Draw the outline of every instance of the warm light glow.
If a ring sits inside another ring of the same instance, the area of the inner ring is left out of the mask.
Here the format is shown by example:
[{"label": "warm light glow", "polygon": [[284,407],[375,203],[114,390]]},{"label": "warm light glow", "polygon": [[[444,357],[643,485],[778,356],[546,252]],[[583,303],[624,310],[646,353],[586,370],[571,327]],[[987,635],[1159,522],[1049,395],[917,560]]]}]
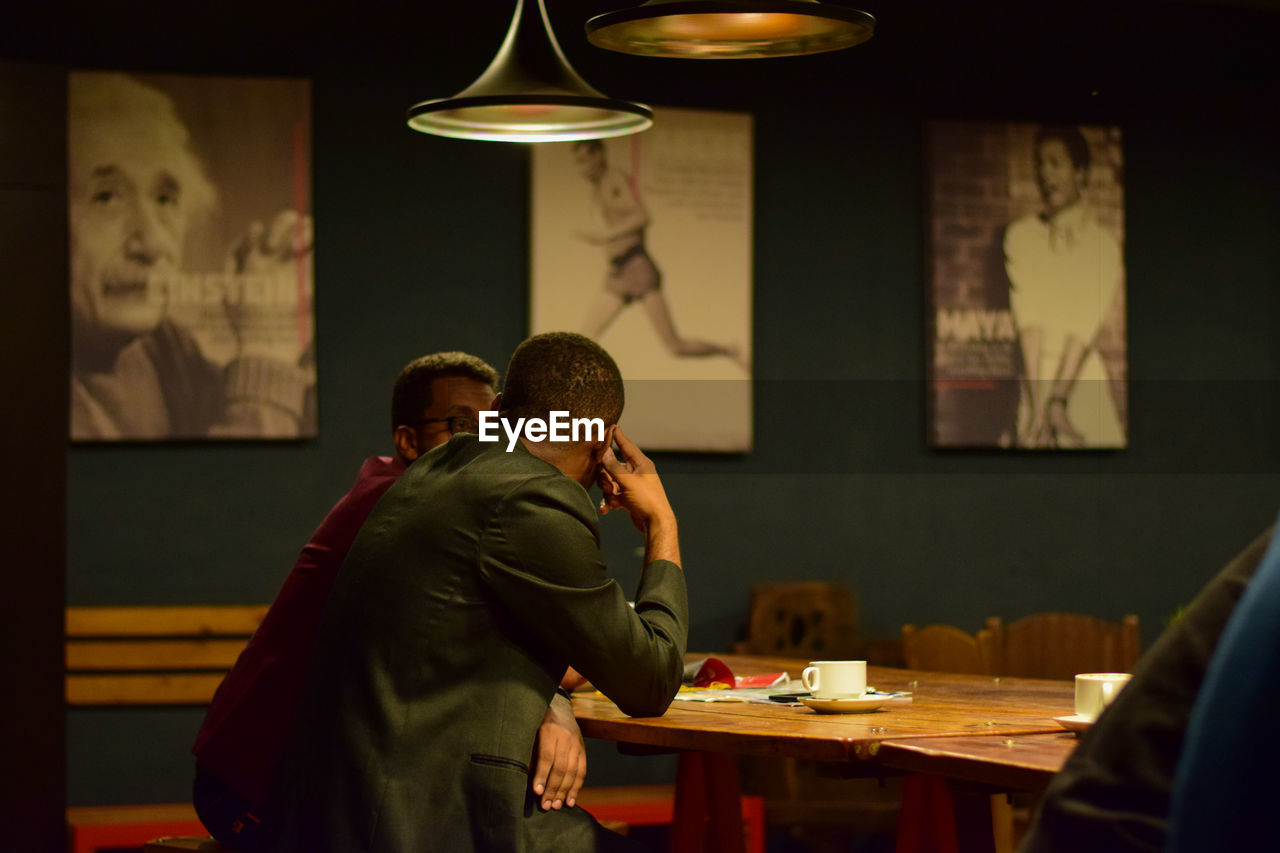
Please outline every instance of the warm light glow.
[{"label": "warm light glow", "polygon": [[875,18],[850,7],[802,0],[654,0],[638,7],[600,15],[586,22],[588,40],[598,47],[637,55],[679,58],[758,58],[802,55],[842,49],[862,43],[874,34]]},{"label": "warm light glow", "polygon": [[781,13],[753,13],[727,14],[696,14],[674,15],[648,22],[643,29],[651,38],[675,38],[725,42],[729,41],[786,38],[820,34],[831,26],[824,21],[807,16]]},{"label": "warm light glow", "polygon": [[419,105],[412,110],[408,123],[415,130],[453,138],[496,141],[531,142],[566,141],[620,136],[643,131],[653,124],[651,118],[638,114],[596,107],[548,103],[484,104],[451,108],[442,100]]},{"label": "warm light glow", "polygon": [[529,117],[538,116],[544,116],[549,113],[554,111],[558,108],[554,105],[542,104],[511,104],[504,108],[514,115]]}]

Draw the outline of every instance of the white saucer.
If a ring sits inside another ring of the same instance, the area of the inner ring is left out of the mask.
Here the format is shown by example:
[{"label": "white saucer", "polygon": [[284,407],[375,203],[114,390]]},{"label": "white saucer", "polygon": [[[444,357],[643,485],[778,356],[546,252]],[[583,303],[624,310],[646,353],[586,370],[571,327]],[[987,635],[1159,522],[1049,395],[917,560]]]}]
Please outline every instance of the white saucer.
[{"label": "white saucer", "polygon": [[1079,733],[1089,728],[1096,718],[1085,715],[1069,715],[1052,718],[1064,728],[1070,731]]},{"label": "white saucer", "polygon": [[847,713],[864,713],[876,710],[890,699],[886,696],[870,696],[863,698],[831,698],[825,699],[808,696],[799,696],[798,700],[818,713],[834,714]]}]

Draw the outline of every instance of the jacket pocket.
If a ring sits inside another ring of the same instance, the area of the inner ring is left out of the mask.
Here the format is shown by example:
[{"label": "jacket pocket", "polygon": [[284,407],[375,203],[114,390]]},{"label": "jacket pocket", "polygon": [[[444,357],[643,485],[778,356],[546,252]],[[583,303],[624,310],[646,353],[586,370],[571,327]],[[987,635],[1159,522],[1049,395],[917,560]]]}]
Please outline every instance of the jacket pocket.
[{"label": "jacket pocket", "polygon": [[507,757],[472,753],[470,759],[473,763],[483,765],[517,770],[526,776],[531,772],[526,764]]},{"label": "jacket pocket", "polygon": [[525,764],[507,757],[485,754],[472,754],[461,781],[471,837],[476,853],[517,853],[528,849],[522,838],[526,796],[529,773]]}]

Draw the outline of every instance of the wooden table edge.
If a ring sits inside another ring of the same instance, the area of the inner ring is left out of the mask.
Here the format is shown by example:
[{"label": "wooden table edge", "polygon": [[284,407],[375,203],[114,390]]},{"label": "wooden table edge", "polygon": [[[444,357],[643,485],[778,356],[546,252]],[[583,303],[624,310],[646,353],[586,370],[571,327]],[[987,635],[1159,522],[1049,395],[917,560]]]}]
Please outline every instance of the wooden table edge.
[{"label": "wooden table edge", "polygon": [[[626,721],[579,718],[577,722],[584,737],[649,747],[672,752],[719,752],[768,757],[787,757],[821,761],[844,762],[883,761],[880,755],[887,746],[898,741],[923,741],[934,739],[963,737],[986,738],[1010,738],[1028,735],[1062,733],[1062,728],[1054,725],[1039,726],[1030,724],[995,733],[977,731],[963,735],[953,732],[926,733],[912,732],[898,734],[886,733],[871,740],[853,737],[829,739],[811,742],[802,750],[780,748],[778,739],[765,735],[744,736],[739,732],[700,731],[695,735],[673,737],[670,730],[660,726],[637,726]],[[688,738],[696,738],[697,743],[681,743]]]},{"label": "wooden table edge", "polygon": [[[1053,768],[1013,762],[996,763],[978,756],[960,756],[943,749],[933,749],[928,742],[941,738],[921,737],[882,742],[877,749],[877,757],[884,766],[910,773],[925,773],[1012,790],[1038,792],[1043,790],[1061,766]],[[992,741],[1003,740],[1016,745],[1016,736],[987,735]],[[1034,733],[1068,737],[1059,731]]]}]

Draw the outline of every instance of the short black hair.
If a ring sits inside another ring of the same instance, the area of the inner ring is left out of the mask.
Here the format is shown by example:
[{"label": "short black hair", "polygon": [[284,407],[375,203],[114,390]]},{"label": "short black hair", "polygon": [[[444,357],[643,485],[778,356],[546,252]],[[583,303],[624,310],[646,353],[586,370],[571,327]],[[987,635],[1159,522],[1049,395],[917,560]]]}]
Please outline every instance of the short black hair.
[{"label": "short black hair", "polygon": [[496,394],[500,378],[495,369],[482,359],[460,351],[448,351],[429,354],[416,359],[403,368],[395,381],[391,407],[391,427],[393,432],[398,426],[405,425],[412,426],[417,424],[423,416],[423,412],[433,404],[432,386],[435,379],[459,377],[471,379],[488,385]]},{"label": "short black hair", "polygon": [[1042,143],[1051,140],[1056,140],[1062,143],[1077,170],[1088,170],[1091,160],[1090,148],[1079,128],[1073,125],[1048,125],[1040,128],[1034,142],[1034,149],[1038,150]]},{"label": "short black hair", "polygon": [[581,149],[590,150],[599,153],[604,153],[605,148],[603,142],[599,139],[584,139],[573,142],[573,148],[575,152]]},{"label": "short black hair", "polygon": [[622,378],[615,361],[598,343],[582,335],[569,332],[551,332],[534,336],[523,342],[514,352],[508,365],[502,400],[503,413],[516,417],[547,419],[551,411],[568,411],[571,418],[601,418],[607,427],[618,422],[625,402]]}]

